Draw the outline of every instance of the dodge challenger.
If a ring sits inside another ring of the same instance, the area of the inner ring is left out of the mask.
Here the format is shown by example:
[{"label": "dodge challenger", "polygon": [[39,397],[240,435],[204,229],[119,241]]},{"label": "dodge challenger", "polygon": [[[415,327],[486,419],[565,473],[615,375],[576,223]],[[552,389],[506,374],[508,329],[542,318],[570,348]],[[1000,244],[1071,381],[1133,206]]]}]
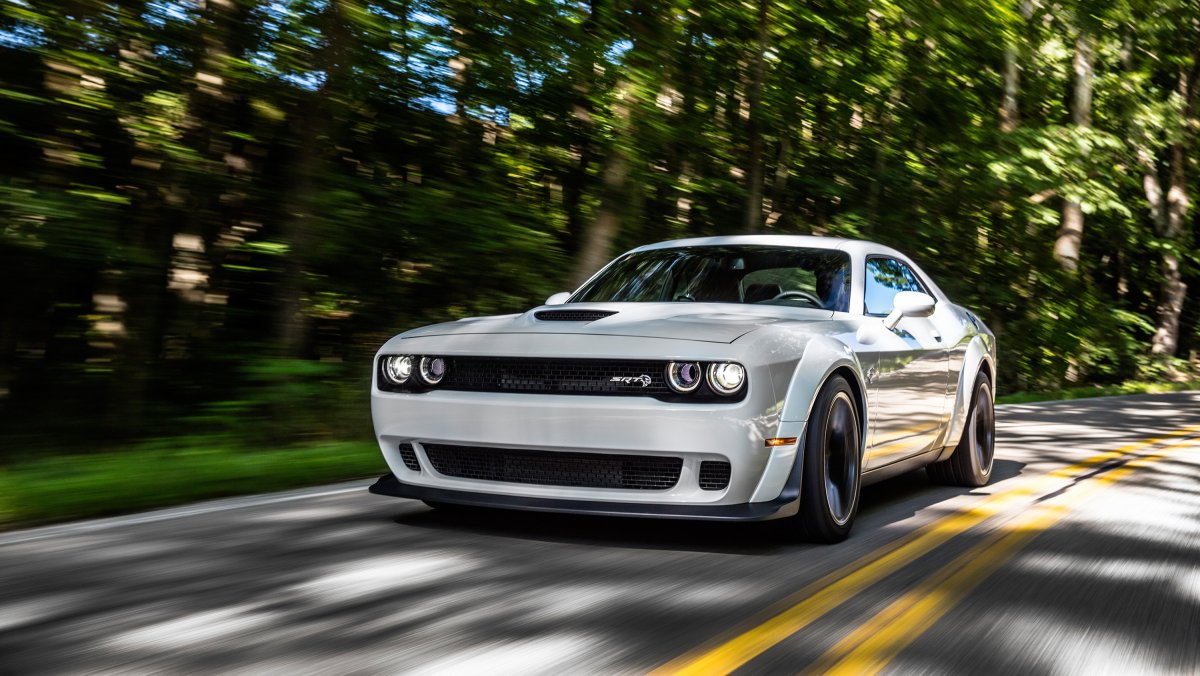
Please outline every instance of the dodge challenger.
[{"label": "dodge challenger", "polygon": [[809,236],[750,235],[677,240],[639,247],[616,258],[574,292],[557,294],[522,314],[466,319],[410,330],[387,341],[375,356],[371,403],[376,438],[390,472],[370,487],[377,494],[422,500],[433,508],[465,506],[663,518],[723,520],[780,520],[784,532],[809,541],[834,542],[847,538],[857,513],[862,485],[923,467],[934,481],[974,487],[988,483],[993,468],[996,347],[994,335],[973,312],[953,303],[923,270],[901,252],[872,242]]}]

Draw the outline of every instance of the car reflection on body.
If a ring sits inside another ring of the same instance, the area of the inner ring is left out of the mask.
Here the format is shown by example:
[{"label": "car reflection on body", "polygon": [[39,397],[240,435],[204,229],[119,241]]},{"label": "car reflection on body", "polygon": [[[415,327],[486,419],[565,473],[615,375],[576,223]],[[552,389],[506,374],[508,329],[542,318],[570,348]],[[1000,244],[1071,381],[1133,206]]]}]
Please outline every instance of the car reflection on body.
[{"label": "car reflection on body", "polygon": [[375,432],[390,473],[371,486],[374,493],[422,500],[435,508],[460,505],[593,514],[720,520],[788,519],[786,531],[808,540],[832,542],[846,538],[856,515],[861,485],[925,466],[934,480],[966,486],[986,485],[993,467],[996,348],[993,334],[970,311],[952,303],[917,265],[893,249],[870,242],[807,236],[737,236],[672,241],[641,247],[618,257],[572,294],[559,294],[524,314],[459,320],[408,331],[389,340],[376,355],[371,402]]}]

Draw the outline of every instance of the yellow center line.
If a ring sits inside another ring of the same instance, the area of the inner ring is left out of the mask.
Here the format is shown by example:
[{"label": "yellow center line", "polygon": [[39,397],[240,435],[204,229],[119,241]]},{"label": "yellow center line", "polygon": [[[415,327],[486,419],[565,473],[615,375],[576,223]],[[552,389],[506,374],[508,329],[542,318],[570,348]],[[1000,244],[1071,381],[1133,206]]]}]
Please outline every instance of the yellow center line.
[{"label": "yellow center line", "polygon": [[1015,555],[1036,536],[1051,528],[1094,493],[1127,477],[1138,469],[1167,457],[1167,451],[1181,447],[1200,447],[1193,439],[1172,444],[1151,455],[1142,456],[1104,474],[1091,478],[1079,488],[1023,514],[1012,523],[1000,528],[857,628],[832,647],[805,672],[844,676],[875,674],[887,666],[899,653],[927,631],[953,608],[970,592]]},{"label": "yellow center line", "polygon": [[855,596],[876,582],[931,551],[952,538],[1004,511],[1012,505],[1036,495],[1064,479],[1072,478],[1138,450],[1200,431],[1200,425],[1180,429],[1156,438],[1135,442],[1033,478],[1024,484],[994,494],[977,504],[940,518],[869,553],[793,593],[734,629],[658,667],[651,674],[701,674],[730,673]]}]

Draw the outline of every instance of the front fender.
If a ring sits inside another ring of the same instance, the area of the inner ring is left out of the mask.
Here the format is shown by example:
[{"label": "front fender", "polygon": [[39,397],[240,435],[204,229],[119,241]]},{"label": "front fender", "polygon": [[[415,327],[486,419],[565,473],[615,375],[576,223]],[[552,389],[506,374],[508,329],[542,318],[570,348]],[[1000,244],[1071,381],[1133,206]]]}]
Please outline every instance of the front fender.
[{"label": "front fender", "polygon": [[952,455],[960,440],[966,424],[971,399],[980,369],[985,361],[989,363],[992,376],[992,392],[994,397],[996,389],[995,377],[995,343],[993,338],[985,334],[978,334],[972,338],[966,350],[959,375],[955,399],[950,414],[944,450],[937,460],[946,460]]},{"label": "front fender", "polygon": [[802,461],[806,426],[811,414],[816,395],[831,374],[840,369],[848,373],[862,419],[863,434],[860,444],[860,454],[865,450],[867,424],[865,391],[860,363],[852,349],[840,341],[827,337],[817,337],[808,342],[800,359],[794,367],[784,400],[782,416],[777,437],[797,437],[797,442],[792,445],[775,447],[750,502],[760,502],[779,498],[787,489],[789,497],[798,497],[802,476]]}]

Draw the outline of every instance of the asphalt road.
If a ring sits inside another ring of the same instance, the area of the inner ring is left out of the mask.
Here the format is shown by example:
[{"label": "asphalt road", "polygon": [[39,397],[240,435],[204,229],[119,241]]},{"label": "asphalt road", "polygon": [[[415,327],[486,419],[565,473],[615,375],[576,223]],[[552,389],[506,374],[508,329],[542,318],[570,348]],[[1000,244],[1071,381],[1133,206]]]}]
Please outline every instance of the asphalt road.
[{"label": "asphalt road", "polygon": [[788,545],[769,526],[643,521],[495,512],[455,514],[434,512],[419,503],[368,495],[365,482],[216,502],[113,519],[0,534],[0,673],[529,673],[670,671],[980,673],[1200,673],[1200,393],[1001,407],[995,480],[975,491],[933,486],[919,473],[869,487],[852,538],[838,546]]}]

